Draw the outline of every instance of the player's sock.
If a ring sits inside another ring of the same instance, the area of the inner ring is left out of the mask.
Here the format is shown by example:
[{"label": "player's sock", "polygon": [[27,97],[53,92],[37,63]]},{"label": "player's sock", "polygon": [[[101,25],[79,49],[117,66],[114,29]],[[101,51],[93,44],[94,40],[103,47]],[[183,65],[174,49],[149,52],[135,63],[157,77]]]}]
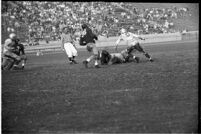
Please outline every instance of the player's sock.
[{"label": "player's sock", "polygon": [[150,56],[149,61],[153,62],[153,60]]},{"label": "player's sock", "polygon": [[83,63],[84,64],[87,69],[88,67],[88,61],[86,60],[84,60]]},{"label": "player's sock", "polygon": [[74,64],[78,64],[77,63],[75,60],[75,56],[72,57],[72,61]]},{"label": "player's sock", "polygon": [[69,61],[72,61],[72,59],[73,58],[69,57]]},{"label": "player's sock", "polygon": [[73,61],[72,57],[69,57],[70,64],[73,64]]},{"label": "player's sock", "polygon": [[152,57],[147,53],[143,54],[148,58],[150,59]]}]

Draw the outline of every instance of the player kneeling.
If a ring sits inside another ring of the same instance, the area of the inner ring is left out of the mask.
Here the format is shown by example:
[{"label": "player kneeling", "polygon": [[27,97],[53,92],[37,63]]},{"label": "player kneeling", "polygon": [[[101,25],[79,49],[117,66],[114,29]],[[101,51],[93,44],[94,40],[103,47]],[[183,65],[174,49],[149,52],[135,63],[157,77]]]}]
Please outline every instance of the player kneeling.
[{"label": "player kneeling", "polygon": [[[20,69],[24,69],[25,64],[27,59],[25,54],[24,51],[24,47],[23,45],[19,43],[19,39],[17,37],[14,33],[12,33],[10,34],[8,39],[6,39],[3,50],[2,65],[2,70]],[[19,64],[22,63],[21,67],[19,67]]]}]

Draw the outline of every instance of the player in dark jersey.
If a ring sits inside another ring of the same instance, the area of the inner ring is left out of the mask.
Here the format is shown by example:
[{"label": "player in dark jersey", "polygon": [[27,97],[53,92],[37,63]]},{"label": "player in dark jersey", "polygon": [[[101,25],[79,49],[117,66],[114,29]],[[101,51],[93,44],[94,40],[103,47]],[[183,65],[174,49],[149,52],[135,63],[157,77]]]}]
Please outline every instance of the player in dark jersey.
[{"label": "player in dark jersey", "polygon": [[80,39],[80,45],[83,46],[87,46],[86,49],[87,47],[87,51],[92,52],[92,55],[90,57],[83,61],[83,63],[87,69],[88,65],[88,63],[92,61],[93,58],[95,61],[95,66],[96,68],[100,68],[99,64],[98,63],[98,49],[97,49],[95,40],[98,40],[98,38],[93,32],[92,34],[92,30],[85,24],[83,24],[82,27],[82,33]]}]

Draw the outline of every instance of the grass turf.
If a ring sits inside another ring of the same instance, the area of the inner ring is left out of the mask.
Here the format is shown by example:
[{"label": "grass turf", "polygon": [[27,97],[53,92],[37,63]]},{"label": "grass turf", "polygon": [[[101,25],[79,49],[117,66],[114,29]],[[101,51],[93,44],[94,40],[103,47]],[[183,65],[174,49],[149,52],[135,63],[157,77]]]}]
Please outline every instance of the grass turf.
[{"label": "grass turf", "polygon": [[198,43],[181,43],[179,44],[167,44],[144,47],[152,56],[155,61],[151,63],[142,55],[138,53],[136,55],[140,56],[141,62],[107,66],[103,66],[99,69],[93,68],[93,63],[87,70],[81,63],[89,54],[84,51],[80,52],[77,59],[80,64],[74,65],[68,65],[65,53],[49,54],[45,54],[42,56],[29,55],[26,69],[22,71],[2,71],[2,133],[59,133],[82,132],[118,132],[123,133],[128,132],[133,133],[142,132],[140,133],[163,132],[187,132],[189,133],[197,131],[198,75]]}]

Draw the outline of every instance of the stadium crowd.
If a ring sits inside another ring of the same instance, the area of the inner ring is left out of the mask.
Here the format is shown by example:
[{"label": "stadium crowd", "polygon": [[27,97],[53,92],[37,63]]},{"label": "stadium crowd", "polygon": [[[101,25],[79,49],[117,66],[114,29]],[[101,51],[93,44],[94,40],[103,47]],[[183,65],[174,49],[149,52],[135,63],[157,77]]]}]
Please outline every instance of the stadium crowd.
[{"label": "stadium crowd", "polygon": [[3,31],[11,32],[18,31],[19,36],[19,30],[22,34],[22,36],[27,36],[37,38],[47,38],[51,40],[57,40],[60,38],[61,30],[64,26],[69,25],[73,27],[75,31],[79,32],[80,27],[83,22],[87,22],[91,27],[98,35],[103,33],[107,31],[110,36],[114,36],[118,35],[119,29],[123,27],[134,33],[142,34],[159,33],[175,32],[173,20],[182,17],[189,15],[189,9],[184,7],[184,8],[171,7],[169,8],[150,8],[140,9],[135,7],[135,3],[126,3],[104,2],[51,2],[29,1],[2,1],[2,22],[3,28],[7,28]]}]

